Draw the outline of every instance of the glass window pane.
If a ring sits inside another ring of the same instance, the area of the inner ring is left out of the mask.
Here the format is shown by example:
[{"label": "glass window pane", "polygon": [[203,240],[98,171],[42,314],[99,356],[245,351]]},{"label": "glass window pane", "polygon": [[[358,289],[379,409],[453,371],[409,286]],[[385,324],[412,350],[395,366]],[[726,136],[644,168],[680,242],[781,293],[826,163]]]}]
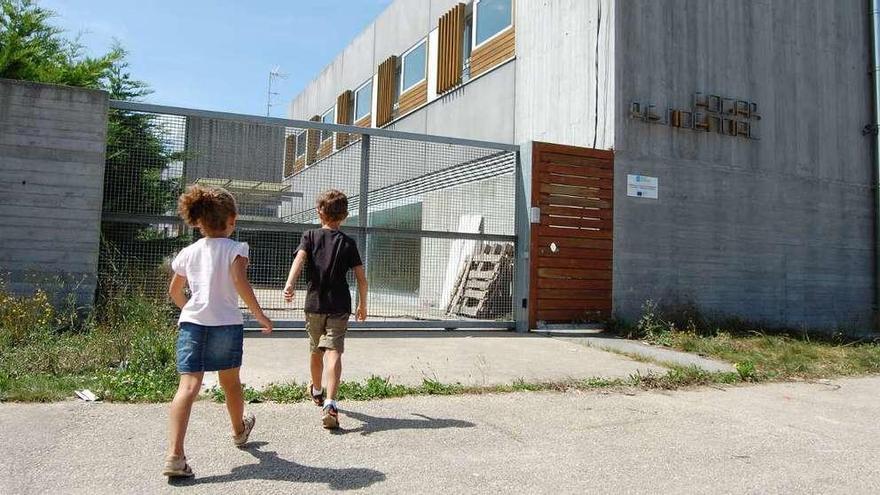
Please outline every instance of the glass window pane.
[{"label": "glass window pane", "polygon": [[[335,109],[331,109],[322,116],[322,122],[328,124],[335,124]],[[321,131],[321,142],[326,141],[332,137],[332,131]]]},{"label": "glass window pane", "polygon": [[307,141],[307,132],[302,132],[297,136],[296,145],[296,156],[299,157],[304,155],[306,151]]},{"label": "glass window pane", "polygon": [[369,82],[357,91],[355,98],[355,119],[356,121],[361,119],[370,113],[371,109],[372,91],[372,82]]},{"label": "glass window pane", "polygon": [[426,43],[422,42],[420,45],[404,56],[403,63],[403,68],[402,83],[403,91],[405,91],[421,81],[425,78],[426,58]]},{"label": "glass window pane", "polygon": [[476,44],[478,45],[512,24],[512,9],[511,0],[480,0],[477,5],[476,24]]}]

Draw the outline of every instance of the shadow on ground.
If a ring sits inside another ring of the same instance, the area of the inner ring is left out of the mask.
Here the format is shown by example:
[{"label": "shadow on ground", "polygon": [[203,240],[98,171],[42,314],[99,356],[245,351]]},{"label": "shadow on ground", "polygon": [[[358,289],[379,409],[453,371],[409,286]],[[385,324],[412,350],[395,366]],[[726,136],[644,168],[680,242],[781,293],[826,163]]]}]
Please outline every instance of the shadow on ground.
[{"label": "shadow on ground", "polygon": [[378,432],[386,431],[412,429],[471,428],[477,426],[473,423],[464,420],[432,418],[423,414],[411,413],[420,419],[411,419],[389,418],[377,417],[354,411],[346,410],[343,414],[362,423],[360,427],[352,429],[341,429],[335,430],[335,433],[340,434],[361,433],[361,435],[367,435]]},{"label": "shadow on ground", "polygon": [[216,484],[251,479],[256,480],[283,481],[303,483],[316,483],[325,484],[333,490],[343,490],[360,489],[385,480],[385,474],[376,470],[364,468],[344,468],[340,469],[306,466],[279,457],[277,452],[260,450],[268,442],[256,442],[243,449],[258,459],[257,463],[234,467],[229,474],[168,481],[175,486],[190,486],[206,484]]}]

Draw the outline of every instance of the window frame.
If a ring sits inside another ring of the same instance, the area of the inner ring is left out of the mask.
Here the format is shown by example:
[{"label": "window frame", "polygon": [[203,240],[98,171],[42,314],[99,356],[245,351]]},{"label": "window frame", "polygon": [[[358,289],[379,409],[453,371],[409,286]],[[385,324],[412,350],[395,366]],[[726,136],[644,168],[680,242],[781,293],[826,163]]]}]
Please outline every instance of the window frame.
[{"label": "window frame", "polygon": [[472,18],[472,43],[471,50],[472,52],[481,46],[490,42],[504,33],[514,26],[514,0],[508,0],[511,7],[510,11],[511,13],[509,24],[480,43],[477,43],[477,31],[479,12],[479,5],[482,0],[474,0]]},{"label": "window frame", "polygon": [[[428,52],[428,38],[424,37],[403,53],[400,57],[399,95],[402,95],[419,84],[427,80]],[[421,46],[424,46],[424,63],[422,75],[422,78],[407,87],[404,87],[406,57]]]},{"label": "window frame", "polygon": [[[334,105],[325,112],[321,114],[321,123],[328,124],[336,124],[336,105]],[[320,144],[324,144],[324,143],[333,139],[335,132],[327,130],[320,130]],[[328,115],[332,116],[332,122],[326,122],[325,119]],[[329,137],[323,137],[326,132]]]},{"label": "window frame", "polygon": [[470,59],[473,53],[474,48],[473,43],[474,32],[473,13],[469,11],[466,13],[464,27],[464,33],[468,36],[463,36],[462,47],[462,64],[461,69],[462,83],[467,82],[470,78]]},{"label": "window frame", "polygon": [[[364,118],[372,114],[372,106],[373,96],[372,92],[373,78],[370,78],[357,88],[354,93],[354,116],[353,122],[355,123]],[[368,106],[367,112],[362,116],[358,117],[358,94],[369,85],[370,88],[370,97],[367,102]]]}]

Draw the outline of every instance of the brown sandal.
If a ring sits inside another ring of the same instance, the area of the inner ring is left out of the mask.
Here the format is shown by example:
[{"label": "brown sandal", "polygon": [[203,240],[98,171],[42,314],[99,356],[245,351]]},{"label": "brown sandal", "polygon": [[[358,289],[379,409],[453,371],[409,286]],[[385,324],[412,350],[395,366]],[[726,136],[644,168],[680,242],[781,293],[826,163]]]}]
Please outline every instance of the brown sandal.
[{"label": "brown sandal", "polygon": [[191,468],[188,464],[185,456],[173,456],[173,455],[166,458],[165,464],[162,475],[171,478],[180,478],[193,477],[194,474]]}]

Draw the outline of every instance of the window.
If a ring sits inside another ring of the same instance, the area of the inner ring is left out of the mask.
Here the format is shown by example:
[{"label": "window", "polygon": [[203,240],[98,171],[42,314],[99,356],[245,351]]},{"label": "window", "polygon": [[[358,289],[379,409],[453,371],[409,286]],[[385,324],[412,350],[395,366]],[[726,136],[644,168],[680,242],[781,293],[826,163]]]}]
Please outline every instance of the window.
[{"label": "window", "polygon": [[474,46],[478,46],[490,39],[508,27],[512,25],[512,0],[475,0],[475,25]]},{"label": "window", "polygon": [[306,153],[308,140],[306,131],[302,131],[297,135],[296,140],[296,157],[298,158],[303,157]]},{"label": "window", "polygon": [[425,39],[402,55],[401,80],[401,93],[405,92],[417,84],[425,80],[425,75],[427,55],[427,45]]},{"label": "window", "polygon": [[372,99],[372,80],[370,80],[356,90],[355,97],[355,121],[360,120],[371,113]]},{"label": "window", "polygon": [[[321,118],[321,122],[327,124],[335,124],[335,106],[323,114]],[[322,130],[321,133],[320,140],[322,143],[332,138],[334,133],[331,131],[326,131]]]}]

